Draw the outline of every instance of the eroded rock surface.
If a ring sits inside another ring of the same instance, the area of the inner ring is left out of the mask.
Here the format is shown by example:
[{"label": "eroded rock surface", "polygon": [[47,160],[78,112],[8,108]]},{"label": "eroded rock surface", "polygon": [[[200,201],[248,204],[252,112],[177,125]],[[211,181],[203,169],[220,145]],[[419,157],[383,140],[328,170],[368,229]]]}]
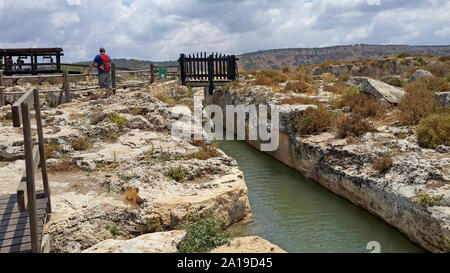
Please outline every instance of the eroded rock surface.
[{"label": "eroded rock surface", "polygon": [[[109,239],[124,240],[135,237],[141,233],[138,229],[149,221],[155,222],[160,230],[172,230],[175,226],[185,223],[190,216],[209,214],[223,222],[224,228],[250,215],[248,192],[243,174],[239,169],[236,161],[217,149],[218,154],[205,160],[188,156],[200,149],[197,144],[171,135],[171,128],[180,120],[182,112],[191,112],[188,106],[173,106],[154,98],[161,92],[187,97],[186,102],[189,106],[189,98],[186,94],[187,90],[173,81],[140,88],[119,89],[116,95],[106,98],[92,94],[82,95],[70,103],[53,108],[42,105],[44,133],[49,151],[47,164],[49,168],[53,210],[50,221],[45,228],[45,232],[51,235],[52,252],[68,252],[67,243],[78,242],[83,250]],[[7,119],[2,119],[0,138],[1,142],[0,151],[0,194],[14,193],[24,168],[21,130],[11,127]],[[2,107],[1,116],[6,117],[10,107]],[[42,187],[37,174],[37,188]]]},{"label": "eroded rock surface", "polygon": [[405,92],[403,89],[392,86],[380,81],[366,77],[353,77],[347,82],[351,85],[357,86],[361,87],[362,91],[375,97],[384,99],[390,103],[398,103],[404,96]]},{"label": "eroded rock surface", "polygon": [[176,231],[162,232],[158,232],[144,235],[128,240],[116,240],[112,239],[103,241],[100,243],[83,251],[83,253],[178,253],[177,247],[178,243],[182,241],[186,234],[186,231],[174,230]]},{"label": "eroded rock surface", "polygon": [[222,246],[215,249],[210,252],[212,253],[287,253],[278,246],[273,244],[268,241],[257,236],[249,236],[247,237],[239,237],[234,239],[227,245]]}]

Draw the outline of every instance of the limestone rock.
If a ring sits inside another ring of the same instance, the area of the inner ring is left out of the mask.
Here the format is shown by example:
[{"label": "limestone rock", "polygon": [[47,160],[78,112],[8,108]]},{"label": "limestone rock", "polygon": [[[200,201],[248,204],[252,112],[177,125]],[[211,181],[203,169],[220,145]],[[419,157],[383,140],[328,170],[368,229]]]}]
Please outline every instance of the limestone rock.
[{"label": "limestone rock", "polygon": [[450,105],[450,91],[447,91],[443,92],[436,92],[435,95],[435,99],[441,107],[449,107]]},{"label": "limestone rock", "polygon": [[352,86],[360,86],[363,92],[369,94],[378,98],[382,98],[391,103],[398,103],[403,97],[405,93],[403,89],[392,86],[385,83],[381,81],[376,80],[366,77],[351,77],[348,82]]},{"label": "limestone rock", "polygon": [[180,241],[184,239],[186,232],[179,230],[173,230],[175,231],[153,233],[147,234],[128,240],[116,240],[112,239],[104,241],[94,246],[83,251],[83,253],[177,253],[177,246]]},{"label": "limestone rock", "polygon": [[433,77],[433,75],[428,71],[419,69],[410,77],[408,81],[409,83],[418,81],[419,80],[426,77]]},{"label": "limestone rock", "polygon": [[268,241],[257,236],[249,236],[247,237],[242,237],[236,238],[231,241],[229,245],[224,245],[215,249],[210,252],[212,253],[287,253],[278,246],[273,244]]}]

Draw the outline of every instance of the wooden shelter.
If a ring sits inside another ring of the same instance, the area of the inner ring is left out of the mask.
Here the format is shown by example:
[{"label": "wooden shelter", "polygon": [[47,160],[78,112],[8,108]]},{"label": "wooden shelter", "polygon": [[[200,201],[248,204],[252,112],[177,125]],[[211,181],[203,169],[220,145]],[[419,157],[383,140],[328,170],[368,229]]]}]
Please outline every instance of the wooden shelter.
[{"label": "wooden shelter", "polygon": [[62,48],[16,48],[14,49],[0,49],[0,69],[4,71],[4,75],[25,74],[30,74],[34,75],[48,73],[62,73],[61,66],[61,56],[65,56]]}]

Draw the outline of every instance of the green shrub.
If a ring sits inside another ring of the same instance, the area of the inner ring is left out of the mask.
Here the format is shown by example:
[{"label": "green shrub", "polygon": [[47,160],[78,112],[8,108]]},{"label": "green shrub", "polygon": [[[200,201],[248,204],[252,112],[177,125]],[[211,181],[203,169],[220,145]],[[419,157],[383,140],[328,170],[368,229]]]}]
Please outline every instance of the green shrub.
[{"label": "green shrub", "polygon": [[122,129],[128,125],[128,121],[123,117],[118,114],[117,112],[114,112],[109,115],[110,121],[118,126],[118,128],[122,130]]},{"label": "green shrub", "polygon": [[116,224],[114,224],[111,226],[108,225],[106,228],[113,236],[116,236],[121,234],[121,231],[118,225]]},{"label": "green shrub", "polygon": [[444,195],[434,195],[430,196],[429,194],[422,191],[419,191],[415,190],[415,198],[417,203],[424,207],[429,207],[433,206],[436,202],[438,202],[442,199]]},{"label": "green shrub", "polygon": [[397,78],[389,77],[390,78],[385,78],[381,80],[384,82],[392,86],[399,87],[405,87],[403,86],[407,83],[406,82],[402,80]]},{"label": "green shrub", "polygon": [[447,111],[430,115],[422,120],[420,122],[416,129],[417,139],[420,147],[433,149],[440,145],[445,145],[450,146],[450,111]]},{"label": "green shrub", "polygon": [[321,133],[327,131],[331,126],[334,118],[334,114],[327,111],[327,109],[322,106],[318,106],[320,107],[314,108],[310,107],[305,110],[302,115],[298,116],[294,119],[294,126],[297,130],[299,134],[304,135],[308,135]]},{"label": "green shrub", "polygon": [[188,171],[180,166],[177,167],[172,168],[168,171],[167,175],[173,179],[178,182],[182,180],[186,175]]},{"label": "green shrub", "polygon": [[178,227],[177,229],[184,229],[187,233],[185,237],[178,245],[178,249],[180,253],[204,253],[218,247],[229,243],[232,237],[230,233],[222,229],[219,221],[214,219],[211,216],[207,215],[203,217],[198,216],[189,218],[189,224],[185,226]]},{"label": "green shrub", "polygon": [[388,152],[384,153],[382,153],[380,154],[378,159],[373,163],[373,168],[378,171],[378,172],[383,173],[389,170],[393,165],[392,154]]}]

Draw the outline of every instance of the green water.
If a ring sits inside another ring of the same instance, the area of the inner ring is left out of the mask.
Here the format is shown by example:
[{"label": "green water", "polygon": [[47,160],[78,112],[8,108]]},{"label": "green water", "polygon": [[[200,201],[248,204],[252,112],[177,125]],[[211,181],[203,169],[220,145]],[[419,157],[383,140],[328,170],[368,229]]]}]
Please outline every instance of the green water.
[{"label": "green water", "polygon": [[315,182],[304,177],[299,173],[267,155],[256,150],[242,141],[221,141],[217,144],[225,153],[236,159],[245,175],[253,217],[253,221],[247,224],[238,224],[231,227],[232,232],[239,236],[256,235],[268,240],[289,252],[301,253],[305,252],[322,253],[366,253],[371,252],[366,249],[368,242],[375,241],[380,242],[381,252],[423,252],[423,250],[415,245],[402,234],[376,217],[346,200],[333,194]]}]

